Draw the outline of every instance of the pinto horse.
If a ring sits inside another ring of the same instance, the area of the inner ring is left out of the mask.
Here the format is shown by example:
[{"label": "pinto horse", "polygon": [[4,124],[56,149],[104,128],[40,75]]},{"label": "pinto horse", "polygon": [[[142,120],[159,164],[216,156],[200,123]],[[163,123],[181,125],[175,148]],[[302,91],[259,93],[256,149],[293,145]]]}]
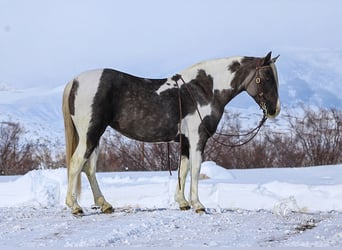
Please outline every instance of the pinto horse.
[{"label": "pinto horse", "polygon": [[[114,211],[112,205],[106,201],[99,187],[95,174],[100,138],[108,126],[130,138],[146,142],[160,142],[181,141],[181,160],[179,172],[179,184],[176,189],[175,199],[182,211],[192,208],[197,212],[204,212],[205,208],[199,200],[198,191],[198,181],[203,152],[207,141],[215,132],[226,105],[230,100],[243,91],[247,91],[250,95],[262,109],[266,117],[274,118],[280,113],[277,71],[274,63],[278,57],[272,58],[270,52],[264,57],[231,57],[206,61],[194,65],[182,71],[175,77],[160,79],[147,79],[134,76],[111,69],[103,69],[84,72],[76,77],[66,85],[63,95],[63,109],[66,143],[66,158],[68,173],[68,188],[66,198],[66,203],[75,215],[82,215],[83,211],[77,200],[80,193],[80,177],[82,170],[87,175],[94,197],[95,205],[101,208],[102,213],[110,213]],[[185,198],[184,193],[186,178],[189,171],[191,176],[189,201]]]}]

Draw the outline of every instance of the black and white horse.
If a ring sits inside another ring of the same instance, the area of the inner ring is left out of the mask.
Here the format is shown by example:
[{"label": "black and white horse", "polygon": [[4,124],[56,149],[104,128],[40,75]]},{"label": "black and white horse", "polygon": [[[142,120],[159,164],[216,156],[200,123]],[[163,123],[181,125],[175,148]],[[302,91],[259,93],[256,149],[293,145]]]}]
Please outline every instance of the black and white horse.
[{"label": "black and white horse", "polygon": [[[63,108],[66,142],[66,157],[68,172],[68,187],[66,199],[66,203],[72,210],[73,215],[84,213],[77,200],[80,190],[80,177],[81,171],[85,172],[89,180],[94,197],[95,205],[100,207],[103,213],[113,212],[113,208],[105,199],[101,192],[95,175],[99,141],[108,125],[129,138],[147,142],[165,142],[182,140],[181,161],[179,172],[179,184],[176,188],[175,199],[181,210],[193,208],[197,213],[205,210],[199,199],[198,192],[198,181],[204,148],[209,137],[215,132],[224,110],[225,105],[233,98],[243,91],[247,91],[262,109],[266,116],[272,118],[276,117],[280,111],[280,104],[278,94],[278,82],[275,64],[277,57],[272,59],[271,52],[264,57],[232,57],[206,61],[199,63],[188,68],[173,77],[162,79],[147,79],[134,76],[111,69],[103,69],[85,72],[76,77],[66,85],[63,96]],[[185,180],[190,169],[191,178],[189,202],[184,195]]]}]

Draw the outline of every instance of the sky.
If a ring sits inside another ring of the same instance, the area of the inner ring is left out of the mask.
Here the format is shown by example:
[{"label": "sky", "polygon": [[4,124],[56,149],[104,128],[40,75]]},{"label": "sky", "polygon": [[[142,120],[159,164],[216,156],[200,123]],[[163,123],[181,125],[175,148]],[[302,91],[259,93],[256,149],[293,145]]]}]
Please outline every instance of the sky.
[{"label": "sky", "polygon": [[341,15],[342,1],[338,0],[241,0],[237,1],[227,0],[169,0],[165,1],[151,0],[118,0],[114,1],[108,0],[61,0],[57,1],[35,0],[26,1],[16,0],[0,0],[0,83],[17,88],[25,88],[35,86],[59,86],[65,84],[79,73],[91,69],[107,67],[116,69],[140,76],[153,78],[166,77],[202,60],[239,55],[264,56],[269,51],[279,54],[291,49],[328,50],[342,50]]}]

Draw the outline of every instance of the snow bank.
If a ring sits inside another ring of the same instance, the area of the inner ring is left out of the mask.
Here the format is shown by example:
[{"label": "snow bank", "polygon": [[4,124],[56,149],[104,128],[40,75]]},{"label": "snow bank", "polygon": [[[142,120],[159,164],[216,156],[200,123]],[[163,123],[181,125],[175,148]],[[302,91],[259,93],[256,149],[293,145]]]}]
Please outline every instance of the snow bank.
[{"label": "snow bank", "polygon": [[227,170],[217,165],[215,162],[211,161],[205,161],[207,162],[203,162],[201,166],[201,174],[202,174],[210,178],[211,179],[224,180],[228,180],[235,179],[235,178],[231,171],[227,171]]},{"label": "snow bank", "polygon": [[61,197],[61,192],[66,193],[67,182],[66,181],[66,169],[59,169],[55,170],[33,170],[22,176],[19,176],[16,180],[6,181],[7,177],[0,177],[0,207],[17,206],[35,206],[44,207],[55,206],[62,203],[60,202],[65,198]]},{"label": "snow bank", "polygon": [[[210,178],[201,180],[199,184],[199,194],[202,202],[207,208],[224,209],[271,210],[278,214],[285,214],[289,211],[303,211],[307,212],[324,211],[342,211],[342,165],[326,166],[303,168],[278,169],[227,170],[211,162],[204,162],[202,166],[202,173]],[[97,174],[101,188],[107,200],[117,207],[164,208],[178,208],[173,198],[177,183],[177,171],[171,176],[166,172],[112,172]],[[36,206],[42,207],[65,206],[64,203],[67,187],[66,169],[57,169],[55,170],[35,170],[17,178],[0,177],[0,207]],[[81,205],[90,207],[93,203],[93,197],[87,179],[83,176]],[[190,190],[187,184],[186,193]]]}]

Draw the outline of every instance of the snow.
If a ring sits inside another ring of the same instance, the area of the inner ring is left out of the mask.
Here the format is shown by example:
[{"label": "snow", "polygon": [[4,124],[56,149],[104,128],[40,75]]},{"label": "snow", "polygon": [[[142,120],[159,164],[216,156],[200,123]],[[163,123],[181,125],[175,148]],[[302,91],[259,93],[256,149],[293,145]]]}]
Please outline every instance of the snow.
[{"label": "snow", "polygon": [[93,202],[91,191],[86,177],[82,175],[82,196],[80,203],[85,211],[85,216],[78,218],[74,217],[64,203],[67,186],[66,168],[51,170],[33,170],[22,176],[0,176],[0,246],[11,247],[23,246],[27,247],[48,246],[52,247],[75,246],[85,247],[102,246],[108,247],[119,246],[190,247],[213,246],[217,247],[270,246],[342,246],[342,165],[322,166],[303,168],[226,170],[212,162],[203,162],[201,176],[205,177],[199,182],[199,194],[202,202],[207,208],[207,214],[197,214],[193,211],[180,211],[173,198],[174,192],[177,185],[177,172],[173,172],[171,177],[168,172],[118,172],[96,173],[105,198],[115,207],[115,212],[109,215],[101,213],[97,210],[91,209]]}]

